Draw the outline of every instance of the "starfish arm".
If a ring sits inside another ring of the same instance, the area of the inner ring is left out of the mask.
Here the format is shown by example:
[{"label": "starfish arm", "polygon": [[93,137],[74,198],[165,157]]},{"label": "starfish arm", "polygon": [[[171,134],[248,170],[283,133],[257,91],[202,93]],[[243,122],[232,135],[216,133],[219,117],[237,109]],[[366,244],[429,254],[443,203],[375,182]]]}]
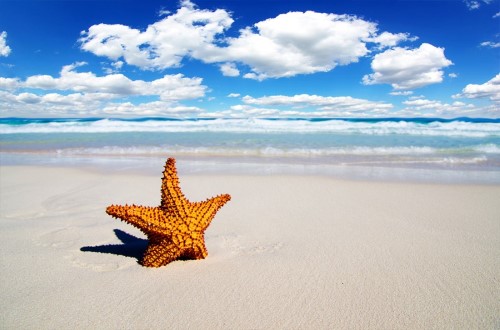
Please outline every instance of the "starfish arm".
[{"label": "starfish arm", "polygon": [[166,163],[164,169],[162,181],[162,185],[161,208],[166,209],[169,213],[174,214],[180,217],[184,217],[188,214],[189,202],[185,197],[182,192],[179,185],[179,181],[175,164],[175,158],[169,158]]},{"label": "starfish arm", "polygon": [[140,262],[141,265],[148,267],[160,267],[166,265],[171,262],[179,258],[182,252],[181,249],[172,242],[161,238],[150,237],[149,243]]},{"label": "starfish arm", "polygon": [[173,228],[169,222],[166,222],[162,211],[160,208],[131,205],[111,205],[105,211],[110,215],[134,226],[147,234],[150,233],[154,234],[167,235],[171,234]]},{"label": "starfish arm", "polygon": [[207,228],[214,217],[217,211],[226,203],[231,199],[231,195],[225,194],[223,195],[219,195],[215,197],[202,202],[195,203],[193,209],[192,213],[196,215],[197,222],[196,224],[199,228],[199,230],[203,231]]}]

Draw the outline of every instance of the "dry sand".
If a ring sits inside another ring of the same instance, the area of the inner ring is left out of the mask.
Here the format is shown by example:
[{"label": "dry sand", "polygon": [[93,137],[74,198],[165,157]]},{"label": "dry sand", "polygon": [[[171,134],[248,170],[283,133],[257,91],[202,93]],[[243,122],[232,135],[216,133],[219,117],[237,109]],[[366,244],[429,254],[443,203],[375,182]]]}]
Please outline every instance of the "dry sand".
[{"label": "dry sand", "polygon": [[136,263],[145,243],[139,230],[105,215],[105,206],[114,203],[134,203],[154,206],[159,204],[160,175],[98,173],[78,169],[22,167],[0,167],[0,222],[1,234],[0,329],[58,329],[62,328],[143,329],[149,328],[190,329],[447,329],[500,329],[500,186],[448,185],[346,181],[326,177],[304,176],[181,175],[180,179],[185,195],[193,202],[221,193],[230,193],[233,199],[221,209],[206,232],[208,258],[200,261],[179,261],[158,269],[143,268]]}]

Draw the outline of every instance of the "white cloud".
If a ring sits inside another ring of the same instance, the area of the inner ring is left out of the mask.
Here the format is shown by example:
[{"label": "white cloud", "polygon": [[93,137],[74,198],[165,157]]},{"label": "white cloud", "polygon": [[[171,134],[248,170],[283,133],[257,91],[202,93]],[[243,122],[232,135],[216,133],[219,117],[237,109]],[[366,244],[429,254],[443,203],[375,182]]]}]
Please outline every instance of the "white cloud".
[{"label": "white cloud", "polygon": [[380,48],[390,47],[394,47],[395,46],[401,42],[406,41],[414,41],[418,40],[418,37],[412,37],[407,33],[399,33],[395,34],[388,32],[384,32],[375,37],[370,39],[370,41],[380,44]]},{"label": "white cloud", "polygon": [[120,71],[124,64],[124,62],[122,61],[118,61],[110,63],[111,67],[103,67],[103,70],[108,74],[110,74],[115,73]]},{"label": "white cloud", "polygon": [[338,65],[346,65],[357,61],[369,52],[365,40],[373,37],[376,31],[376,25],[353,16],[329,14],[308,11],[306,12],[291,12],[256,23],[254,28],[248,27],[240,31],[240,36],[236,38],[230,38],[225,53],[228,59],[248,65],[252,71],[246,77],[260,80],[271,77],[288,77],[300,74],[329,71]]},{"label": "white cloud", "polygon": [[11,48],[7,45],[7,40],[6,42],[7,36],[7,32],[3,31],[0,34],[0,56],[8,57],[11,52]]},{"label": "white cloud", "polygon": [[410,100],[424,99],[425,97],[422,95],[413,95],[415,96],[410,96],[409,99]]},{"label": "white cloud", "polygon": [[398,111],[396,115],[403,116],[410,116],[435,117],[437,116],[445,118],[454,118],[462,116],[481,117],[498,117],[499,111],[491,106],[479,107],[473,104],[457,101],[450,103],[443,102],[438,100],[430,100],[423,98],[416,99],[411,99],[404,102],[403,103],[406,107]]},{"label": "white cloud", "polygon": [[60,73],[60,77],[54,77],[47,75],[36,75],[27,78],[24,85],[29,88],[34,88],[48,90],[60,90],[64,91],[69,90],[77,92],[90,93],[106,93],[118,95],[158,95],[162,100],[169,101],[175,101],[185,99],[193,99],[205,96],[206,86],[201,85],[202,78],[186,78],[182,74],[170,75],[166,75],[162,78],[148,82],[140,80],[132,80],[121,74],[111,74],[103,76],[97,76],[91,72],[79,72],[73,71],[78,67],[86,64],[82,62],[70,65],[64,66]]},{"label": "white cloud", "polygon": [[224,76],[235,77],[240,75],[240,71],[239,71],[234,63],[224,63],[220,65],[220,69],[222,73]]},{"label": "white cloud", "polygon": [[270,77],[266,74],[262,73],[258,74],[251,72],[252,73],[247,73],[242,76],[245,78],[250,79],[257,80],[261,81],[266,79]]},{"label": "white cloud", "polygon": [[[174,116],[200,113],[200,109],[196,107],[190,107],[179,103],[179,101],[204,97],[207,87],[201,84],[202,78],[187,78],[180,74],[172,75],[165,75],[161,78],[151,81],[133,80],[121,74],[113,74],[98,76],[91,72],[78,72],[74,70],[85,64],[81,62],[63,67],[59,77],[55,77],[48,75],[37,75],[28,77],[25,81],[15,78],[0,78],[0,112],[4,115],[30,115],[34,116],[55,115],[111,115],[115,114],[140,115],[163,115]],[[136,98],[134,104],[129,100]]]},{"label": "white cloud", "polygon": [[0,114],[12,116],[30,116],[34,117],[53,116],[97,116],[102,115],[102,107],[105,101],[110,100],[111,96],[108,94],[93,93],[89,94],[82,93],[62,94],[58,93],[38,94],[27,92],[21,92],[19,93],[3,91],[0,90]]},{"label": "white cloud", "polygon": [[240,36],[236,38],[230,38],[225,53],[228,58],[236,62],[242,63],[250,67],[251,71],[243,76],[247,78],[261,80],[269,78],[289,77],[301,74],[309,74],[317,72],[327,72],[339,65],[346,65],[357,62],[362,57],[369,53],[368,42],[381,46],[393,45],[409,38],[407,34],[393,34],[385,31],[378,36],[376,24],[350,15],[341,15],[321,13],[308,11],[306,12],[291,12],[256,23],[253,29],[248,27],[240,31]]},{"label": "white cloud", "polygon": [[458,76],[458,74],[454,73],[450,73],[449,72],[448,77],[453,78],[457,78]]},{"label": "white cloud", "polygon": [[443,68],[453,64],[452,62],[445,57],[443,48],[436,47],[427,43],[423,43],[418,49],[409,49],[397,47],[375,55],[371,65],[374,73],[363,76],[363,83],[367,85],[376,84],[390,84],[396,90],[404,90],[413,89],[436,83],[442,82],[443,78]]},{"label": "white cloud", "polygon": [[113,95],[97,93],[73,93],[69,94],[51,93],[40,95],[24,92],[17,94],[0,90],[0,114],[12,116],[30,116],[34,117],[55,116],[115,116],[119,115],[124,116],[148,116],[159,115],[172,117],[179,116],[195,116],[201,113],[203,110],[197,107],[192,107],[170,102],[162,101],[158,101],[146,102],[135,104],[122,99],[116,99]]},{"label": "white cloud", "polygon": [[479,1],[471,0],[464,0],[464,2],[470,10],[478,9],[480,7],[480,3]]},{"label": "white cloud", "polygon": [[493,18],[497,18],[500,17],[500,12],[497,12],[493,17]]},{"label": "white cloud", "polygon": [[45,105],[50,105],[85,106],[85,104],[99,103],[100,101],[113,99],[112,95],[104,93],[94,93],[90,94],[80,93],[63,94],[57,93],[51,93],[39,95],[33,93],[23,92],[15,96],[16,100],[21,103],[32,104],[42,103]]},{"label": "white cloud", "polygon": [[463,92],[454,97],[462,97],[475,99],[480,98],[486,98],[491,100],[495,102],[500,102],[500,73],[495,76],[495,77],[483,84],[469,84],[461,91]]},{"label": "white cloud", "polygon": [[416,109],[422,110],[423,109],[434,109],[438,107],[440,107],[444,104],[441,101],[431,100],[419,98],[420,99],[416,99],[405,101],[402,103],[406,105],[414,107]]},{"label": "white cloud", "polygon": [[169,10],[161,9],[158,12],[158,16],[165,16],[171,14],[171,12]]},{"label": "white cloud", "polygon": [[279,95],[267,96],[258,98],[254,98],[248,95],[242,98],[243,102],[246,104],[264,106],[285,106],[295,108],[313,107],[319,110],[327,112],[332,112],[348,114],[353,114],[362,112],[368,115],[372,112],[386,112],[392,109],[393,105],[388,103],[371,101],[363,99],[359,99],[348,96],[332,97],[304,94],[291,96]]},{"label": "white cloud", "polygon": [[191,1],[183,0],[178,11],[150,25],[144,32],[124,25],[97,24],[82,32],[80,41],[82,49],[115,61],[122,58],[126,63],[145,69],[162,69],[180,66],[184,57],[190,57],[208,63],[218,63],[224,76],[239,76],[241,70],[236,65],[242,65],[251,71],[242,74],[245,78],[261,80],[269,78],[290,77],[295,75],[329,71],[339,65],[347,65],[370,53],[369,44],[374,44],[375,49],[394,46],[400,42],[415,39],[404,33],[378,32],[376,24],[351,15],[339,15],[314,12],[291,12],[261,21],[240,30],[239,37],[225,38],[224,33],[231,27],[233,20],[228,12],[222,9],[210,10],[198,9]]},{"label": "white cloud", "polygon": [[390,95],[397,96],[408,96],[413,94],[413,91],[409,91],[407,90],[405,91],[393,91],[389,93]]},{"label": "white cloud", "polygon": [[231,93],[227,95],[227,97],[234,98],[240,97],[240,94],[238,93]]},{"label": "white cloud", "polygon": [[489,4],[493,2],[493,0],[463,0],[469,10],[474,10],[479,8],[484,4]]},{"label": "white cloud", "polygon": [[17,89],[20,85],[20,80],[17,78],[6,78],[0,77],[0,91],[1,89],[12,90]]},{"label": "white cloud", "polygon": [[126,63],[146,69],[161,69],[179,66],[183,58],[188,55],[198,58],[209,55],[215,46],[216,36],[221,33],[231,25],[233,21],[225,10],[218,9],[214,11],[197,9],[190,1],[182,1],[182,7],[175,13],[149,26],[144,32],[119,24],[100,24],[91,26],[87,31],[82,31],[81,48],[97,55],[107,57],[115,61],[122,57]]},{"label": "white cloud", "polygon": [[263,108],[250,106],[245,104],[244,105],[238,104],[240,105],[234,105],[230,107],[231,111],[228,113],[230,117],[279,117],[283,114],[280,110],[271,108]]},{"label": "white cloud", "polygon": [[41,102],[41,98],[37,95],[32,93],[28,93],[24,92],[25,93],[21,93],[16,96],[16,100],[22,103],[33,104]]},{"label": "white cloud", "polygon": [[194,116],[202,112],[203,110],[197,107],[179,106],[173,106],[170,104],[160,101],[153,101],[155,102],[142,103],[137,105],[130,102],[120,103],[111,103],[102,109],[102,113],[109,115],[136,115],[147,116],[161,114],[172,116]]},{"label": "white cloud", "polygon": [[495,48],[499,48],[500,46],[500,42],[485,41],[480,44],[480,46],[484,47]]}]

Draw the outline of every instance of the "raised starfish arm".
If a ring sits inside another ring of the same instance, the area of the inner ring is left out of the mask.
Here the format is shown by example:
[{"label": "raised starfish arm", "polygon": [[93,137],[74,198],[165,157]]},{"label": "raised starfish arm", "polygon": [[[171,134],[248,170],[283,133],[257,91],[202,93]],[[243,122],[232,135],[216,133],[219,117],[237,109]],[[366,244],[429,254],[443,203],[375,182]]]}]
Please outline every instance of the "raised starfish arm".
[{"label": "raised starfish arm", "polygon": [[180,217],[186,217],[190,203],[185,197],[182,192],[179,185],[179,181],[175,164],[175,158],[169,158],[165,165],[163,174],[162,183],[161,203],[160,207],[167,210],[170,214],[175,214]]}]

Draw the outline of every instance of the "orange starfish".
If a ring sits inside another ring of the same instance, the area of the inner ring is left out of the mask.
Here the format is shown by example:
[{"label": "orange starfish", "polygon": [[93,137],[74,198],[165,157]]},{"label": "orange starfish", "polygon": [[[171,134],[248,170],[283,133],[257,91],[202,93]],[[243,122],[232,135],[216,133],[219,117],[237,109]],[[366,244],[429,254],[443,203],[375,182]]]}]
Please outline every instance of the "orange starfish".
[{"label": "orange starfish", "polygon": [[149,267],[160,267],[178,259],[204,259],[208,253],[205,246],[204,237],[204,232],[214,217],[217,211],[232,197],[228,194],[220,195],[202,202],[192,203],[185,198],[180,188],[174,158],[169,158],[166,162],[163,174],[161,203],[159,207],[150,207],[131,205],[120,206],[114,205],[108,206],[105,213],[129,223],[138,228],[146,234],[149,240],[148,245],[140,264]]}]

